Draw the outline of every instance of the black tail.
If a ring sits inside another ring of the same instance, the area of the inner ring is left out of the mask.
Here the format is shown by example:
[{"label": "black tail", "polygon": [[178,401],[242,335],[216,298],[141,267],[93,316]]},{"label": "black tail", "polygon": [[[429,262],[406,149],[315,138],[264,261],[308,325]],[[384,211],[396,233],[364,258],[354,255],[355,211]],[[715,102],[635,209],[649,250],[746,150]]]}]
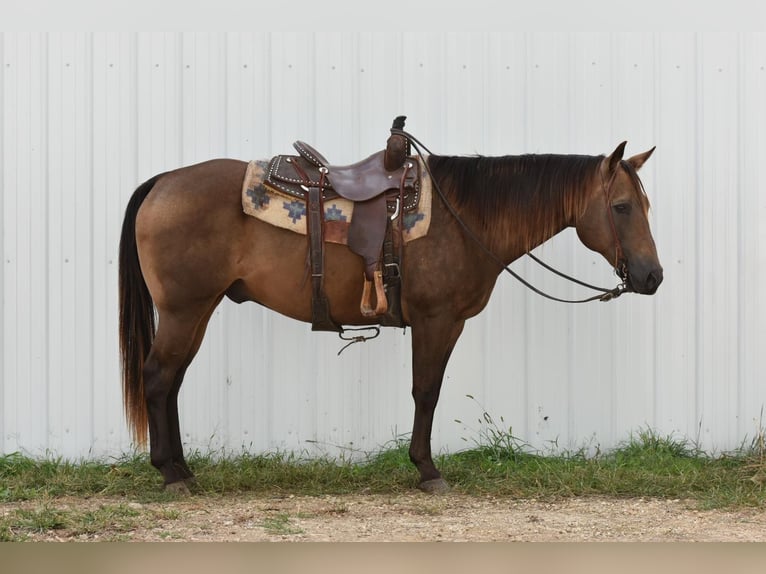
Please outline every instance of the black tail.
[{"label": "black tail", "polygon": [[155,311],[153,301],[143,277],[138,258],[135,229],[137,212],[144,200],[162,174],[160,174],[143,183],[136,189],[127,205],[121,233],[119,252],[119,326],[122,373],[123,398],[126,417],[136,443],[140,445],[147,444],[148,417],[144,394],[143,366],[152,344],[156,331]]}]

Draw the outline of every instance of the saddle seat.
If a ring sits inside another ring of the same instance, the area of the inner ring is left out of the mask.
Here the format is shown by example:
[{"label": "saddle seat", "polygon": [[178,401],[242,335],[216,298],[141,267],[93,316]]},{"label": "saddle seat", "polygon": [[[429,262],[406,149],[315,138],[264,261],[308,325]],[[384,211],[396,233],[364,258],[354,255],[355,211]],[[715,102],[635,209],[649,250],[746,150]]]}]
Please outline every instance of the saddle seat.
[{"label": "saddle seat", "polygon": [[[384,168],[386,150],[381,150],[358,162],[349,165],[341,166],[332,165],[326,158],[306,142],[296,141],[293,145],[300,155],[319,168],[323,168],[327,170],[326,176],[335,192],[341,197],[356,202],[369,200],[389,190],[394,189],[398,191],[405,168],[404,162],[394,170],[389,171]],[[406,169],[414,167],[412,159]]]},{"label": "saddle seat", "polygon": [[[278,191],[305,201],[310,187],[321,188],[323,201],[341,197],[356,202],[364,202],[381,195],[398,196],[402,186],[402,177],[404,174],[402,205],[397,206],[402,212],[409,212],[416,208],[419,198],[420,166],[414,157],[405,157],[400,167],[391,171],[385,169],[386,150],[381,150],[358,162],[344,166],[334,166],[321,154],[310,145],[297,140],[293,145],[300,155],[278,155],[271,159],[268,170],[266,182]],[[397,207],[395,201],[388,210],[394,212]],[[323,179],[320,169],[326,170]]]}]

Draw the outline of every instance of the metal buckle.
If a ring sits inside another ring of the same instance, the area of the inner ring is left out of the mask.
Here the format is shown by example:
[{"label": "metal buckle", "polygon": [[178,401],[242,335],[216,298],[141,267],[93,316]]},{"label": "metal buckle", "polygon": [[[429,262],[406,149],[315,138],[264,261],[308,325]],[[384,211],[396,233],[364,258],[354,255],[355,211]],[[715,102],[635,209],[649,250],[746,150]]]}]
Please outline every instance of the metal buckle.
[{"label": "metal buckle", "polygon": [[395,273],[394,273],[393,277],[397,277],[401,275],[400,270],[399,264],[395,262],[392,263],[386,263],[385,262],[384,267],[390,268],[394,268]]},{"label": "metal buckle", "polygon": [[394,213],[390,216],[390,220],[393,221],[399,216],[400,212],[400,199],[398,196],[396,199],[396,205]]}]

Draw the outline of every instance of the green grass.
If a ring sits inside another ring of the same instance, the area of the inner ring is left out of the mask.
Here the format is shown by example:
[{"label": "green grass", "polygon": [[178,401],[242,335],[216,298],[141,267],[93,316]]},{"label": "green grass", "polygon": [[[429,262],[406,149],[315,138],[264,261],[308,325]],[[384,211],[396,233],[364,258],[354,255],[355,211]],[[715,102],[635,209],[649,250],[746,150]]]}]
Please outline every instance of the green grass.
[{"label": "green grass", "polygon": [[510,451],[482,448],[460,453],[446,459],[442,467],[444,474],[451,477],[454,484],[467,491],[479,493],[529,498],[584,496],[650,497],[697,500],[703,507],[743,506],[764,506],[766,495],[761,485],[750,479],[757,474],[754,455],[746,453],[716,457],[710,457],[671,437],[661,438],[649,432],[642,432],[613,452],[588,457],[581,452],[558,456],[541,456],[517,449]]},{"label": "green grass", "polygon": [[[748,446],[731,453],[711,457],[687,441],[658,435],[650,430],[639,431],[613,451],[588,455],[583,451],[561,454],[543,454],[532,450],[485,414],[474,448],[436,457],[437,464],[455,492],[478,496],[555,499],[578,496],[645,497],[690,500],[700,508],[766,507],[766,451],[762,434]],[[163,490],[160,475],[150,466],[147,455],[133,455],[109,462],[72,462],[59,459],[36,460],[15,454],[0,457],[0,503],[10,503],[4,513],[0,505],[0,542],[26,540],[38,533],[64,531],[68,537],[120,541],[141,525],[152,527],[160,520],[178,520],[180,511],[162,503],[177,499]],[[406,441],[398,440],[360,462],[314,459],[283,453],[229,456],[193,454],[188,459],[198,478],[193,494],[212,498],[243,493],[270,495],[312,495],[362,493],[392,494],[414,490],[419,476],[409,460]],[[274,514],[258,524],[269,533],[280,535],[301,534],[288,515]],[[101,496],[118,501],[91,509],[79,509],[76,500]]]},{"label": "green grass", "polygon": [[[766,496],[762,483],[766,470],[763,453],[753,447],[718,456],[709,456],[684,441],[642,430],[614,451],[587,456],[584,452],[549,455],[535,453],[507,433],[497,433],[494,438],[465,451],[437,456],[436,461],[444,476],[456,491],[468,494],[542,498],[590,495],[635,497],[690,498],[711,507],[739,505],[763,506]],[[398,441],[362,462],[338,461],[327,459],[306,459],[294,454],[276,453],[261,455],[244,454],[222,458],[197,453],[190,456],[189,461],[197,476],[196,493],[214,495],[246,492],[276,494],[398,493],[416,488],[417,474],[408,457],[406,442]],[[160,475],[150,466],[146,455],[134,455],[110,462],[83,462],[78,464],[63,460],[36,460],[13,454],[0,457],[0,502],[47,499],[65,496],[84,497],[98,495],[124,497],[136,502],[160,502],[173,499],[173,495],[163,492]]]},{"label": "green grass", "polygon": [[[766,453],[762,432],[757,440],[735,452],[716,456],[708,455],[689,442],[643,430],[636,433],[615,450],[588,455],[584,450],[571,453],[546,454],[534,451],[495,421],[485,413],[473,448],[436,457],[437,464],[454,491],[468,495],[544,499],[584,496],[649,497],[692,500],[701,508],[766,507]],[[150,505],[150,512],[134,510],[137,503],[161,503],[176,499],[163,491],[160,475],[152,468],[145,454],[127,456],[108,462],[72,462],[60,459],[36,460],[15,454],[0,457],[0,503],[14,503],[11,510],[0,514],[0,540],[23,540],[36,533],[66,530],[71,537],[96,535],[115,541],[147,520],[176,520],[180,512],[161,504]],[[311,495],[361,493],[395,494],[415,489],[419,477],[407,454],[408,444],[400,439],[362,461],[311,459],[288,453],[231,456],[192,454],[188,459],[197,476],[196,495],[214,497],[242,493],[273,495]],[[55,502],[63,497],[86,498],[100,496],[126,500],[124,504],[101,505],[97,510],[79,510],[75,504],[66,512]],[[296,528],[285,515],[273,515],[259,525],[274,534],[296,534]],[[23,501],[32,501],[33,510],[18,507]]]},{"label": "green grass", "polygon": [[83,510],[76,508],[53,508],[54,501],[43,499],[33,508],[16,508],[4,516],[0,516],[0,541],[22,541],[28,539],[31,535],[48,533],[52,531],[66,531],[67,538],[83,537],[87,539],[95,537],[105,540],[118,541],[127,533],[132,531],[142,524],[152,524],[157,518],[174,519],[161,510],[151,509],[147,512],[131,508],[124,504],[100,505],[97,509]]}]

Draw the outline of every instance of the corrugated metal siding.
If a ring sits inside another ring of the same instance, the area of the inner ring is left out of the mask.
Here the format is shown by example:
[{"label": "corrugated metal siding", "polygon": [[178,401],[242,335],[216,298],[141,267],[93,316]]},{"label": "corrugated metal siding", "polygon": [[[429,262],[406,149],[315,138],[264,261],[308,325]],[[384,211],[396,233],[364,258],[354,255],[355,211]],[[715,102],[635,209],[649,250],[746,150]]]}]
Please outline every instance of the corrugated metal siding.
[{"label": "corrugated metal siding", "polygon": [[[766,339],[760,290],[764,259],[766,200],[760,166],[766,153],[766,37],[758,34],[338,34],[234,33],[43,34],[5,33],[0,44],[2,262],[0,450],[79,457],[121,453],[131,448],[122,415],[117,344],[117,251],[123,210],[135,186],[156,173],[214,157],[263,158],[288,150],[295,138],[312,142],[336,163],[348,163],[383,147],[393,116],[407,114],[407,127],[437,153],[495,155],[534,152],[606,154],[627,139],[629,155],[658,145],[642,176],[653,205],[651,222],[667,277],[656,297],[626,296],[613,303],[571,307],[541,299],[503,276],[487,309],[468,324],[448,368],[434,431],[434,447],[457,450],[479,439],[484,411],[522,440],[541,448],[610,448],[643,427],[692,439],[708,450],[734,449],[758,431],[766,390],[760,368],[760,350]],[[200,353],[187,374],[181,400],[182,427],[188,447],[201,449],[298,450],[333,453],[371,450],[411,430],[409,333],[387,329],[377,341],[354,346],[338,357],[339,339],[258,307],[225,303],[216,311]],[[594,283],[613,284],[608,266],[566,231],[539,250],[549,262]],[[542,288],[573,298],[584,293],[522,260],[513,267]]]}]

